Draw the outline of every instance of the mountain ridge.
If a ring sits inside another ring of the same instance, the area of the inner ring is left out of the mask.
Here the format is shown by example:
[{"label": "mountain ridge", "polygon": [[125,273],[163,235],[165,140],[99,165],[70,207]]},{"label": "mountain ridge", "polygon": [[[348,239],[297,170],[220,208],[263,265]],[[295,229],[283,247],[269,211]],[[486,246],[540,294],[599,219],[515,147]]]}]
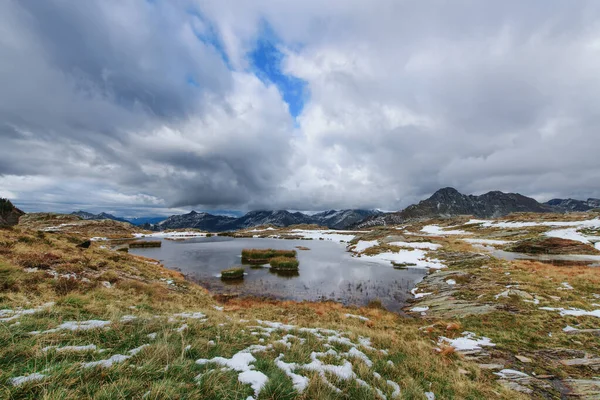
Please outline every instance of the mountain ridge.
[{"label": "mountain ridge", "polygon": [[535,199],[516,193],[506,193],[499,191],[493,191],[480,195],[465,195],[450,186],[438,190],[428,198],[405,208],[404,210],[367,218],[353,226],[359,228],[392,224],[400,224],[409,220],[432,218],[437,217],[441,218],[460,215],[470,215],[480,218],[496,218],[516,212],[537,212],[541,213],[556,212],[557,210],[551,206],[537,202]]}]

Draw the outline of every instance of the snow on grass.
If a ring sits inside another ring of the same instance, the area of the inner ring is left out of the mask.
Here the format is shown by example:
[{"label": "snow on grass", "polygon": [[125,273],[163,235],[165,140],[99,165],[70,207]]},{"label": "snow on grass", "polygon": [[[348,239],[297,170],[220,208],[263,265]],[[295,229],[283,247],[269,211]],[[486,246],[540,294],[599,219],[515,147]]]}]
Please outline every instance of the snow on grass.
[{"label": "snow on grass", "polygon": [[350,318],[355,318],[364,321],[369,321],[369,318],[363,316],[352,314],[345,314],[345,317]]},{"label": "snow on grass", "polygon": [[546,232],[546,236],[576,241],[584,243],[591,243],[584,236],[577,232],[576,228],[566,228],[568,229],[551,230],[553,231]]},{"label": "snow on grass", "polygon": [[448,285],[456,285],[456,281],[453,279],[449,279],[445,281]]},{"label": "snow on grass", "polygon": [[472,234],[472,233],[464,231],[465,230],[445,230],[438,225],[427,225],[422,228],[421,231],[430,235],[468,235]]},{"label": "snow on grass", "polygon": [[409,310],[412,312],[419,312],[423,313],[429,310],[429,307],[427,306],[423,306],[425,307],[414,307]]},{"label": "snow on grass", "polygon": [[373,255],[362,255],[361,259],[368,261],[383,263],[394,263],[400,265],[405,265],[411,268],[422,268],[439,269],[447,267],[439,260],[427,258],[425,250],[414,249],[416,250],[401,250],[398,252],[386,252]]},{"label": "snow on grass", "polygon": [[45,303],[41,306],[30,309],[18,309],[14,310],[8,309],[4,309],[0,310],[0,322],[9,322],[19,318],[24,315],[29,315],[37,313],[45,310],[54,305],[53,301],[48,303]]},{"label": "snow on grass", "polygon": [[600,317],[600,309],[598,310],[588,311],[580,309],[574,308],[565,309],[565,308],[539,307],[539,309],[543,310],[552,311],[559,311],[560,315],[563,316],[567,315],[574,316],[587,316]]},{"label": "snow on grass", "polygon": [[372,247],[379,245],[379,244],[378,240],[364,241],[366,240],[361,240],[350,248],[357,253],[361,253],[365,250]]},{"label": "snow on grass", "polygon": [[401,241],[397,242],[391,242],[387,244],[400,247],[408,247],[416,249],[421,249],[434,250],[438,249],[442,247],[442,245],[429,242],[406,242]]},{"label": "snow on grass", "polygon": [[268,377],[263,373],[259,371],[249,370],[243,372],[238,375],[238,381],[242,383],[249,384],[254,391],[256,398],[260,393],[260,392],[265,385],[268,381]]},{"label": "snow on grass", "polygon": [[112,356],[108,359],[91,362],[87,362],[82,364],[82,368],[92,368],[96,367],[109,368],[115,364],[123,362],[132,357],[124,355],[117,354]]},{"label": "snow on grass", "polygon": [[128,353],[132,356],[136,355],[144,349],[144,348],[149,347],[149,344],[145,344],[138,347],[128,351]]},{"label": "snow on grass", "polygon": [[591,228],[600,228],[600,218],[596,218],[591,220],[577,221],[529,221],[525,222],[515,221],[505,221],[483,220],[473,219],[467,222],[467,224],[478,224],[482,227],[490,228],[521,228],[541,226],[556,227],[568,227]]},{"label": "snow on grass", "polygon": [[21,376],[12,378],[8,381],[14,386],[17,387],[22,385],[28,382],[32,382],[42,380],[46,377],[46,375],[39,373],[32,373],[32,374],[25,376]]},{"label": "snow on grass", "polygon": [[490,347],[496,346],[490,341],[492,340],[486,337],[482,337],[478,338],[475,333],[466,331],[462,333],[463,336],[458,338],[452,339],[445,337],[439,337],[438,343],[450,345],[460,352],[476,352],[481,351],[483,346]]},{"label": "snow on grass", "polygon": [[392,398],[396,398],[400,397],[401,393],[400,387],[399,384],[393,381],[389,380],[386,381],[386,382],[393,390],[392,394],[391,395]]},{"label": "snow on grass", "polygon": [[349,242],[356,236],[353,234],[358,232],[356,231],[328,230],[312,230],[294,229],[290,231],[304,238],[316,240],[329,240],[339,242]]},{"label": "snow on grass", "polygon": [[52,350],[56,351],[57,353],[66,352],[82,352],[95,351],[97,350],[97,346],[93,344],[89,344],[91,345],[75,346],[65,346],[61,347],[55,346],[49,346],[42,348],[42,351],[45,352]]},{"label": "snow on grass", "polygon": [[172,314],[174,318],[187,319],[202,319],[206,317],[206,315],[201,312],[183,312],[181,313]]},{"label": "snow on grass", "polygon": [[435,400],[435,394],[432,392],[426,392],[424,393],[427,400]]},{"label": "snow on grass", "polygon": [[62,324],[55,328],[44,331],[35,331],[29,333],[31,334],[50,333],[54,333],[63,330],[77,331],[104,328],[111,324],[111,321],[95,320],[90,320],[86,321],[68,321]]},{"label": "snow on grass", "polygon": [[563,290],[574,290],[574,288],[567,282],[562,282],[561,285],[562,287],[558,289]]}]

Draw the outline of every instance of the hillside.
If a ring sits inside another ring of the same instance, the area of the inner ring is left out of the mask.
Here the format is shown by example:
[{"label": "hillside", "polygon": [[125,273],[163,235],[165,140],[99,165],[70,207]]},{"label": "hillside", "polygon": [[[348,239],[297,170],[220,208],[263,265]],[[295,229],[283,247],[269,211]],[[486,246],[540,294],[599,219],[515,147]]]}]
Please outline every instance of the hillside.
[{"label": "hillside", "polygon": [[103,212],[96,214],[91,213],[84,211],[80,210],[72,213],[70,214],[75,215],[85,220],[100,220],[107,219],[122,222],[130,223],[131,222],[123,218],[117,217],[111,214]]}]

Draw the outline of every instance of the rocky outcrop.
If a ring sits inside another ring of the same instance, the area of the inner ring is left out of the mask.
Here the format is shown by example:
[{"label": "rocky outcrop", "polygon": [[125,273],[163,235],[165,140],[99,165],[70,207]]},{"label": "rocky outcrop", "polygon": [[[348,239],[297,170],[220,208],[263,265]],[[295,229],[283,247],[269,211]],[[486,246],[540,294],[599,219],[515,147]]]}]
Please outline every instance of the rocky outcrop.
[{"label": "rocky outcrop", "polygon": [[8,199],[0,198],[0,226],[12,226],[17,225],[21,216],[25,214],[24,212],[14,206]]}]

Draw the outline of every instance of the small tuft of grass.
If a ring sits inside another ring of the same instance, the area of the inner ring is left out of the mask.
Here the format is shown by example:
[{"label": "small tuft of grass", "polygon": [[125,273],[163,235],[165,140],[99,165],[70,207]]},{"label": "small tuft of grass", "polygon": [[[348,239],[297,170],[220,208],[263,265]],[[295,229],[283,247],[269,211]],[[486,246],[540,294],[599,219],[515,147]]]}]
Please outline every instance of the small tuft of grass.
[{"label": "small tuft of grass", "polygon": [[297,254],[295,250],[286,250],[264,249],[242,249],[242,261],[247,260],[249,263],[253,260],[265,260],[269,260],[276,257],[280,257],[295,258]]},{"label": "small tuft of grass", "polygon": [[280,257],[275,257],[270,260],[270,264],[272,269],[279,271],[297,271],[299,266],[299,262],[296,258]]},{"label": "small tuft of grass", "polygon": [[234,268],[226,269],[221,271],[221,279],[243,279],[244,270],[245,269],[240,267],[236,267]]}]

